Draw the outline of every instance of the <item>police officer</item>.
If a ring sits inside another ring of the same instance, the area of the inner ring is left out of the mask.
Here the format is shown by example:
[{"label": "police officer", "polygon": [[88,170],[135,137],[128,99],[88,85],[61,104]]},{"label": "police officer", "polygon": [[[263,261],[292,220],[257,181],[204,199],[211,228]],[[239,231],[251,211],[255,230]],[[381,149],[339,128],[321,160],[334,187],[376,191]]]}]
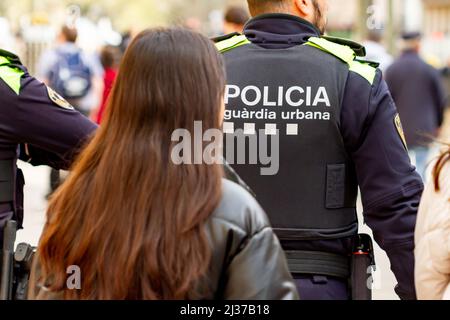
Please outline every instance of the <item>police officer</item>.
[{"label": "police officer", "polygon": [[[351,41],[323,36],[326,23],[327,0],[247,0],[253,18],[246,24],[243,35],[233,34],[216,39],[218,49],[224,54],[228,76],[225,100],[227,107],[224,124],[226,157],[240,176],[248,183],[267,212],[284,246],[302,299],[348,299],[350,295],[348,283],[350,272],[348,257],[352,252],[352,242],[358,230],[356,204],[358,185],[361,189],[365,222],[373,230],[375,239],[388,255],[398,283],[395,291],[403,299],[415,299],[414,274],[414,230],[418,205],[424,185],[410,162],[399,116],[388,89],[376,64],[362,61],[365,51],[363,47]],[[261,169],[268,163],[259,159],[256,166],[248,162],[252,155],[247,148],[246,163],[239,162],[229,151],[228,139],[238,139],[238,130],[246,136],[246,141],[255,141],[251,136],[268,140],[274,154],[279,144],[279,169],[265,174]],[[271,141],[268,136],[278,138]]]},{"label": "police officer", "polygon": [[18,226],[22,228],[23,216],[23,194],[24,178],[16,163],[19,158],[34,165],[48,165],[60,169],[67,169],[70,165],[79,148],[89,135],[96,129],[96,125],[76,111],[73,107],[53,90],[29,75],[17,56],[8,52],[0,50],[0,244],[3,238],[1,234],[6,221],[13,219],[18,222]]}]

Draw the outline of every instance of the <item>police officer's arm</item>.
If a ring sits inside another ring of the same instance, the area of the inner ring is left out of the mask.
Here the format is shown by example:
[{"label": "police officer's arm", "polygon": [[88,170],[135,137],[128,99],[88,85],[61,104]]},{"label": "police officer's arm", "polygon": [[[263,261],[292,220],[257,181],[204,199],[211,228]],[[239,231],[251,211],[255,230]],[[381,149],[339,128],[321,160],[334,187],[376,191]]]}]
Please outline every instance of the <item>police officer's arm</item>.
[{"label": "police officer's arm", "polygon": [[69,106],[63,101],[59,101],[57,97],[52,97],[45,85],[26,74],[22,78],[20,93],[16,98],[11,110],[11,123],[15,124],[8,127],[11,135],[18,143],[22,144],[21,156],[25,158],[34,165],[47,164],[56,168],[67,169],[71,164],[79,149],[96,128],[96,125]]},{"label": "police officer's arm", "polygon": [[47,151],[43,149],[27,143],[22,143],[19,147],[19,159],[30,164],[34,166],[46,165],[54,168],[61,169],[68,169],[69,164],[65,164],[68,162],[65,159],[57,154]]},{"label": "police officer's arm", "polygon": [[386,84],[382,79],[379,69],[372,85],[355,73],[350,72],[343,104],[341,123],[343,137],[354,162],[361,191],[364,208],[365,223],[373,230],[375,240],[385,250],[389,257],[392,269],[399,284],[396,291],[404,299],[415,299],[414,270],[414,236],[416,217],[421,195],[423,191],[423,183],[411,163],[404,143],[400,123],[396,121],[397,111]]}]

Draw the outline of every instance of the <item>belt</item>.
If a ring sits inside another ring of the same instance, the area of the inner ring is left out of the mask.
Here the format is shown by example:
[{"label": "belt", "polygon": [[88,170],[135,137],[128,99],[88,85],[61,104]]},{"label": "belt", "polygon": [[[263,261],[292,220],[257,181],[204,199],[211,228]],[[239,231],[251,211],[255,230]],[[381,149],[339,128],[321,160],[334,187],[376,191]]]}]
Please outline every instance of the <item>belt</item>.
[{"label": "belt", "polygon": [[288,262],[289,269],[292,274],[298,274],[319,275],[335,277],[345,279],[349,279],[350,275],[350,262],[349,257],[337,254],[312,251],[285,251]]},{"label": "belt", "polygon": [[14,160],[10,159],[11,160],[0,160],[0,203],[13,202],[15,194],[14,185],[15,178],[14,175]]}]

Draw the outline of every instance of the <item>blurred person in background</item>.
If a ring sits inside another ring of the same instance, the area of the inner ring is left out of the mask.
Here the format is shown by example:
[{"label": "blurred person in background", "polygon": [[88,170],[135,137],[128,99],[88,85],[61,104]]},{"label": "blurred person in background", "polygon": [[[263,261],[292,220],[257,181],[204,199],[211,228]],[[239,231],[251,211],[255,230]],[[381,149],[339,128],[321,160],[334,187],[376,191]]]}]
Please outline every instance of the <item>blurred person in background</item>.
[{"label": "blurred person in background", "polygon": [[238,33],[242,33],[244,28],[245,23],[250,19],[249,13],[245,8],[237,6],[231,6],[226,10],[224,18],[224,34]]},{"label": "blurred person in background", "polygon": [[443,154],[435,166],[433,173],[433,179],[427,186],[424,193],[419,211],[416,232],[416,280],[417,294],[419,299],[428,300],[450,300],[450,149]]},{"label": "blurred person in background", "polygon": [[122,54],[123,55],[131,42],[137,36],[141,30],[140,31],[138,27],[132,27],[122,34],[122,40],[120,45],[119,46],[120,49]]},{"label": "blurred person in background", "polygon": [[68,101],[79,111],[88,117],[93,108],[98,105],[103,92],[103,70],[100,62],[96,56],[85,53],[76,43],[78,35],[77,29],[67,26],[63,26],[57,40],[57,46],[43,54],[38,65],[38,76],[48,85],[60,94]]},{"label": "blurred person in background", "polygon": [[[61,30],[57,40],[57,46],[43,54],[38,64],[38,78],[57,92],[80,112],[86,116],[90,116],[91,111],[100,104],[101,98],[103,94],[103,70],[101,65],[95,57],[87,54],[76,44],[78,33],[76,28],[64,25]],[[50,176],[50,195],[60,185],[60,174],[58,170],[52,169]]]},{"label": "blurred person in background", "polygon": [[195,16],[192,16],[185,19],[182,25],[187,29],[193,31],[198,32],[202,32],[203,26],[202,22],[199,18]]},{"label": "blurred person in background", "polygon": [[421,47],[421,34],[418,32],[408,32],[403,34],[403,51],[401,55],[388,69],[386,73],[386,80],[401,117],[407,142],[412,160],[416,165],[418,173],[425,179],[428,158],[432,141],[438,136],[444,119],[444,110],[446,103],[446,97],[441,78],[438,71],[433,68],[422,59],[419,54]]},{"label": "blurred person in background", "polygon": [[[30,299],[97,299],[106,300],[207,299],[256,300],[296,299],[297,295],[281,246],[269,225],[266,215],[251,195],[239,186],[223,178],[222,166],[207,155],[202,164],[176,164],[171,156],[180,142],[173,140],[173,135],[180,127],[193,134],[196,121],[201,121],[203,130],[216,129],[220,134],[223,120],[225,79],[223,62],[212,42],[204,36],[185,29],[157,29],[143,32],[133,40],[125,55],[110,99],[104,124],[79,158],[70,177],[56,192],[49,205],[47,222],[39,246],[30,281]],[[69,290],[66,285],[67,266],[78,265],[84,274],[81,290]],[[208,154],[204,146],[192,148],[201,155]],[[198,154],[184,155],[197,158]],[[220,145],[220,137],[215,142]]]},{"label": "blurred person in background", "polygon": [[366,49],[366,59],[372,61],[380,63],[379,67],[381,71],[385,72],[392,63],[393,62],[393,58],[387,51],[385,47],[382,43],[383,38],[383,34],[382,30],[375,29],[373,30],[369,30],[366,41],[363,44]]},{"label": "blurred person in background", "polygon": [[449,107],[450,105],[450,56],[447,60],[446,65],[441,70],[441,74],[443,78],[445,89],[447,96],[447,107]]},{"label": "blurred person in background", "polygon": [[102,101],[100,106],[95,116],[95,120],[99,125],[102,121],[103,117],[106,107],[107,100],[109,96],[115,80],[117,75],[121,57],[121,52],[120,48],[113,46],[105,46],[101,51],[100,55],[100,59],[104,70],[104,87]]}]

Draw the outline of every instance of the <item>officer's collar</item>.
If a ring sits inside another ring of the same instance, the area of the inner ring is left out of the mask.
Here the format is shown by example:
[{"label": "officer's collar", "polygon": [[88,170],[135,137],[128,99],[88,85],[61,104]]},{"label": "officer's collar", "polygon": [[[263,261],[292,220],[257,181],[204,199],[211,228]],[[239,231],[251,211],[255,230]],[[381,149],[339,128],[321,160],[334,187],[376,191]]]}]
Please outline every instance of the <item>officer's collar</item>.
[{"label": "officer's collar", "polygon": [[257,16],[249,21],[244,28],[244,33],[251,42],[267,47],[275,46],[279,47],[285,45],[286,47],[294,45],[303,44],[309,37],[317,37],[321,34],[317,27],[302,18],[293,15],[278,13],[272,14],[265,14]]}]

